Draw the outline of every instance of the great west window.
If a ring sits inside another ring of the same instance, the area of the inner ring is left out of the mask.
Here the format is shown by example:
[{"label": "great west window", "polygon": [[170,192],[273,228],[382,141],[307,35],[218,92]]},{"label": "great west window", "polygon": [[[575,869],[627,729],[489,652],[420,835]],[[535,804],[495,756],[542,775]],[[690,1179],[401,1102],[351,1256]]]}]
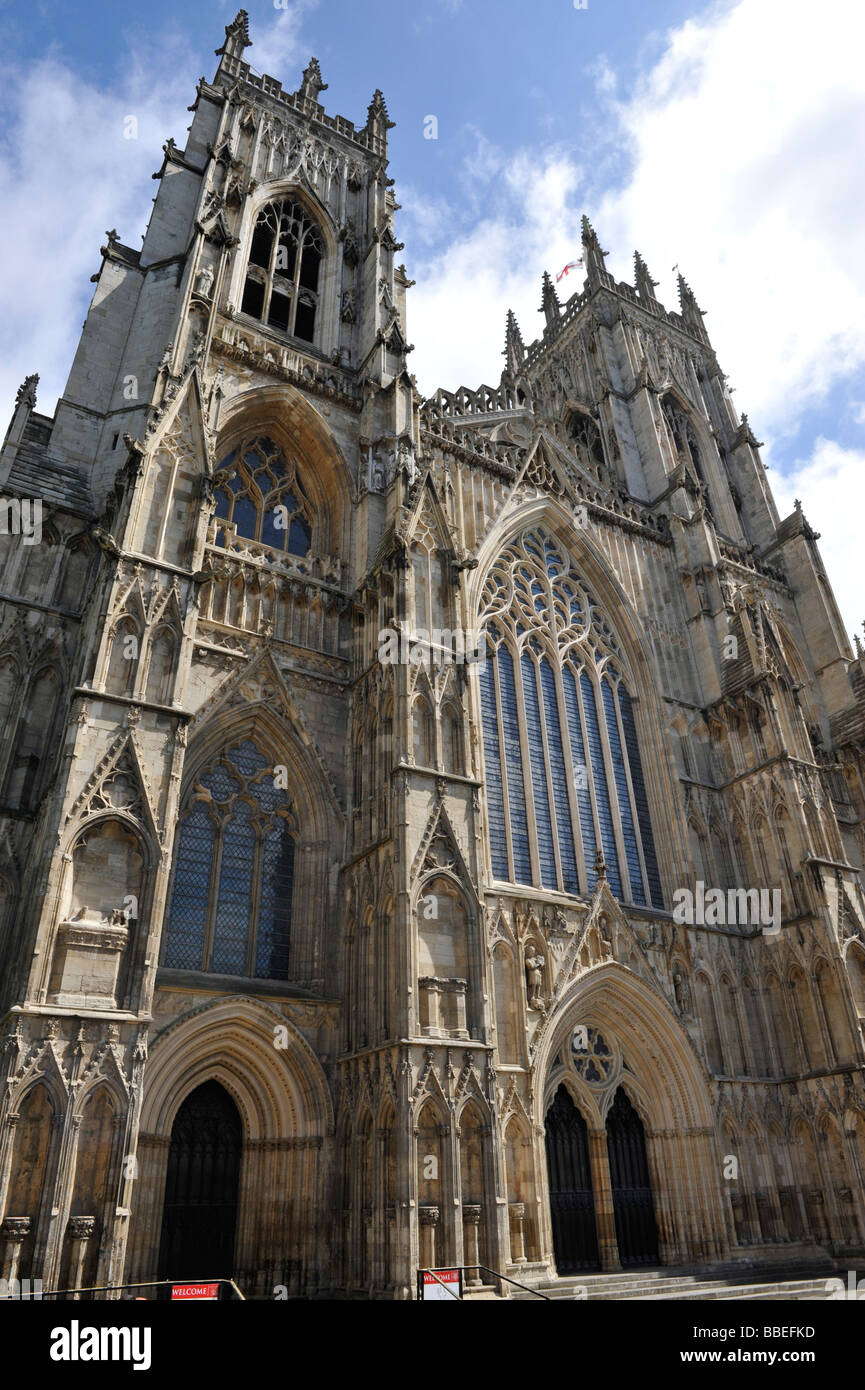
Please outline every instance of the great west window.
[{"label": "great west window", "polygon": [[496,879],[577,894],[591,892],[597,880],[596,855],[602,851],[612,892],[621,899],[644,905],[663,905],[633,706],[617,641],[585,586],[571,570],[569,560],[543,528],[527,531],[503,550],[487,578],[481,605],[481,621],[487,636],[487,659],[480,674],[487,799],[492,867]]}]

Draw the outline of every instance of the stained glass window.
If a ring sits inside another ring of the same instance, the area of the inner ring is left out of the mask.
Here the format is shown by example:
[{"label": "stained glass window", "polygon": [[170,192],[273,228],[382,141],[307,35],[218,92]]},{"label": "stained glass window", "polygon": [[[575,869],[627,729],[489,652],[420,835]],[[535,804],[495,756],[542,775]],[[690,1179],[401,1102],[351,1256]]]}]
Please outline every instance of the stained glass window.
[{"label": "stained glass window", "polygon": [[538,526],[509,544],[492,568],[483,592],[480,619],[486,633],[488,659],[480,674],[481,713],[492,870],[497,880],[589,894],[597,883],[597,855],[601,851],[612,893],[635,904],[664,906],[625,661],[613,631],[556,541]]},{"label": "stained glass window", "polygon": [[220,464],[215,476],[215,517],[227,525],[216,527],[216,543],[227,548],[242,538],[300,557],[307,556],[312,544],[312,509],[294,463],[278,445],[268,438],[258,437],[231,452]]},{"label": "stained glass window", "polygon": [[244,977],[288,979],[296,827],[288,793],[280,788],[274,769],[253,741],[248,739],[227,750],[195,781],[178,832],[172,900],[166,926],[163,965],[169,968],[199,970]]}]

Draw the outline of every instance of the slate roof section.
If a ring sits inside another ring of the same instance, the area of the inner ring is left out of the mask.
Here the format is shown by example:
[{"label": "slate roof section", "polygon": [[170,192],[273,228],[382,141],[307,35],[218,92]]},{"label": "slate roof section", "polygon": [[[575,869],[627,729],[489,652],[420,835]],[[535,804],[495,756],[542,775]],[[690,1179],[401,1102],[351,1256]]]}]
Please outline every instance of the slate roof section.
[{"label": "slate roof section", "polygon": [[25,440],[19,448],[5,486],[8,492],[30,498],[41,498],[44,504],[58,507],[89,518],[95,516],[96,512],[88,481],[78,466],[48,457],[43,446]]}]

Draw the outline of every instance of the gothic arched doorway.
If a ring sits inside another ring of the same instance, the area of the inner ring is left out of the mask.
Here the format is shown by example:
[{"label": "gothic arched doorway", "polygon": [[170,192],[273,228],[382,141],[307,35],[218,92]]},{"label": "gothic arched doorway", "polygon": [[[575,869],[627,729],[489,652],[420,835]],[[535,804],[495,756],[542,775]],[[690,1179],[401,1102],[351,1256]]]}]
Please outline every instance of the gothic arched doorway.
[{"label": "gothic arched doorway", "polygon": [[554,1252],[559,1275],[600,1267],[600,1262],[586,1122],[564,1085],[560,1085],[546,1115],[545,1126]]},{"label": "gothic arched doorway", "polygon": [[168,1159],[160,1253],[160,1277],[175,1279],[231,1277],[233,1265],[242,1138],[242,1123],[235,1103],[219,1083],[209,1080],[190,1094],[179,1108],[173,1125]]},{"label": "gothic arched doorway", "polygon": [[643,1125],[637,1112],[621,1087],[617,1092],[607,1117],[606,1128],[616,1233],[620,1261],[623,1266],[658,1263],[658,1242]]}]

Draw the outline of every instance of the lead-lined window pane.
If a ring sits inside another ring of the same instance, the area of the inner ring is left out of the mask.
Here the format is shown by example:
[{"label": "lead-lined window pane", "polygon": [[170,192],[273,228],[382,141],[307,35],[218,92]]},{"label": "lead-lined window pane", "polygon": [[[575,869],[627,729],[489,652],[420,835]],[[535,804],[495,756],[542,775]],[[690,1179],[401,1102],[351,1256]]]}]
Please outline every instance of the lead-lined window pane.
[{"label": "lead-lined window pane", "polygon": [[588,675],[584,670],[579,678],[585,718],[587,745],[591,765],[602,847],[606,864],[607,876],[615,896],[622,897],[622,889],[612,816],[594,688]]},{"label": "lead-lined window pane", "polygon": [[601,683],[602,695],[619,810],[619,815],[626,856],[632,898],[635,903],[646,904],[636,833],[631,805],[623,752],[617,724],[614,695],[609,682],[606,678]]},{"label": "lead-lined window pane", "polygon": [[544,887],[556,889],[558,885],[553,839],[553,834],[542,739],[540,710],[536,682],[535,666],[531,657],[524,651],[521,661],[525,714],[534,804],[535,824],[540,860],[541,882]]},{"label": "lead-lined window pane", "polygon": [[215,832],[214,825],[204,808],[198,808],[186,817],[179,831],[175,888],[166,930],[166,946],[164,963],[167,967],[198,970],[202,968]]},{"label": "lead-lined window pane", "polygon": [[502,647],[499,651],[498,667],[507,778],[515,878],[517,882],[531,884],[532,876],[526,804],[523,777],[523,766],[513,661],[508,648]]},{"label": "lead-lined window pane", "polygon": [[572,893],[578,892],[578,881],[573,829],[567,783],[567,767],[561,733],[554,672],[545,657],[540,664],[540,670],[549,753],[560,860],[563,877],[563,890]]},{"label": "lead-lined window pane", "polygon": [[494,670],[496,658],[493,653],[486,660],[480,674],[482,729],[483,734],[486,772],[487,816],[489,830],[492,867],[495,877],[507,881],[509,877],[509,870],[502,776],[496,703]]}]

